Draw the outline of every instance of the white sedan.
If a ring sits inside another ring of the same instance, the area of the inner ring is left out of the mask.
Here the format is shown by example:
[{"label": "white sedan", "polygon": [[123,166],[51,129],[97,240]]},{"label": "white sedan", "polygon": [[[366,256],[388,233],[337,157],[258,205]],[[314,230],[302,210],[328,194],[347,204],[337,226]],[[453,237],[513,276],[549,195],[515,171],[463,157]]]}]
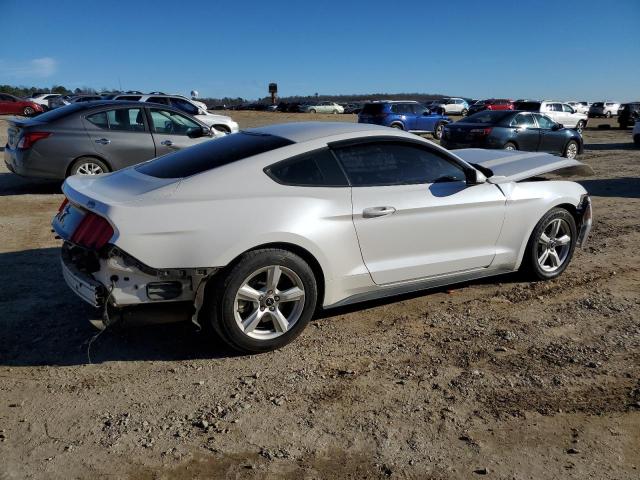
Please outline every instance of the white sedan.
[{"label": "white sedan", "polygon": [[51,224],[63,240],[62,263],[64,279],[76,294],[99,309],[103,326],[136,316],[186,318],[209,328],[232,347],[245,352],[259,352],[281,347],[299,335],[317,310],[524,269],[533,279],[553,279],[566,270],[576,246],[583,245],[591,227],[591,202],[581,185],[565,180],[541,181],[540,176],[552,171],[560,173],[589,170],[582,162],[542,153],[469,149],[450,152],[427,140],[399,130],[367,124],[309,122],[269,126],[240,132],[109,174],[93,177],[70,176],[62,186],[66,199]]},{"label": "white sedan", "polygon": [[300,105],[300,111],[304,113],[325,113],[340,114],[344,113],[344,108],[340,105],[334,102],[325,101],[312,104]]}]

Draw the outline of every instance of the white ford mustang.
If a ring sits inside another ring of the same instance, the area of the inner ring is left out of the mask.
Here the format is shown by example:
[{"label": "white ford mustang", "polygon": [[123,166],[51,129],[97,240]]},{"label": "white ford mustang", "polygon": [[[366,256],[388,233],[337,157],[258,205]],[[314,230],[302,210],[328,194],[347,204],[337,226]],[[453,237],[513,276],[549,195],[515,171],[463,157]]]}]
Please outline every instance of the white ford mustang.
[{"label": "white ford mustang", "polygon": [[65,281],[81,298],[100,309],[102,325],[135,316],[189,318],[201,326],[208,326],[233,348],[250,353],[275,349],[291,341],[304,329],[317,307],[326,308],[524,269],[535,279],[552,279],[564,272],[576,247],[584,243],[591,227],[591,202],[585,190],[577,182],[542,180],[539,175],[589,169],[583,163],[547,154],[472,149],[450,152],[422,138],[398,130],[364,124],[317,122],[283,124],[249,130],[164,156],[127,169],[94,177],[72,176],[62,186],[66,198],[51,224],[63,240],[62,267]]}]

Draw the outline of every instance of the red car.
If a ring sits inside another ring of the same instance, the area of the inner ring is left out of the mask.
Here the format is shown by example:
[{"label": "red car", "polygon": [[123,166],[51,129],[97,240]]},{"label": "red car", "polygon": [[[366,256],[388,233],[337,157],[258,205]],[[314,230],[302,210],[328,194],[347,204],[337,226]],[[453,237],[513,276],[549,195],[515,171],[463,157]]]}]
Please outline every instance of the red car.
[{"label": "red car", "polygon": [[12,114],[30,116],[35,113],[42,112],[43,110],[42,106],[34,102],[22,99],[6,93],[0,93],[0,114]]},{"label": "red car", "polygon": [[513,101],[506,99],[488,99],[486,100],[479,101],[474,104],[470,106],[468,113],[470,115],[474,113],[485,110],[514,110]]}]

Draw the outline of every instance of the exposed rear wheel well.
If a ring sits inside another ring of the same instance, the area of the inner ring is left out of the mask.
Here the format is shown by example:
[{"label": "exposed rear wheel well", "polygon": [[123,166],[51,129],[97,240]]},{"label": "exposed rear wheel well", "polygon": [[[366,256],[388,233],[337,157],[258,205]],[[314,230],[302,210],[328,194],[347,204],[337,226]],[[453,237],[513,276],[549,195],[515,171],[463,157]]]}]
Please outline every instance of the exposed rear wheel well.
[{"label": "exposed rear wheel well", "polygon": [[324,302],[324,297],[325,279],[324,274],[320,265],[316,258],[307,250],[297,245],[284,242],[275,242],[257,246],[246,251],[239,255],[232,261],[220,272],[215,275],[214,278],[220,275],[220,274],[225,275],[229,268],[237,263],[243,255],[249,252],[264,249],[273,249],[273,248],[285,250],[295,254],[302,258],[310,267],[315,277],[318,293],[317,309],[321,308]]}]

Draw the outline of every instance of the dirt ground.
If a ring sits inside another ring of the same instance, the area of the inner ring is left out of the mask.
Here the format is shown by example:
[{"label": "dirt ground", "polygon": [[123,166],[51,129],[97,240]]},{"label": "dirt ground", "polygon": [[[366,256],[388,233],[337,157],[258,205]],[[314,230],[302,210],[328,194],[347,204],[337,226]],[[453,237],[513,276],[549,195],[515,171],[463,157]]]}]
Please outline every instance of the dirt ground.
[{"label": "dirt ground", "polygon": [[[44,478],[49,479],[96,478],[167,479],[215,478],[316,479],[408,478],[425,479],[639,479],[640,471],[640,150],[632,147],[630,131],[593,128],[612,121],[593,120],[585,133],[587,152],[580,158],[594,168],[595,176],[578,180],[593,194],[595,223],[590,244],[576,255],[567,272],[555,281],[533,284],[508,276],[331,311],[314,321],[294,343],[281,350],[257,356],[235,356],[184,323],[97,333],[85,320],[91,312],[63,283],[58,262],[59,243],[50,232],[49,223],[61,201],[60,184],[44,184],[16,177],[0,166],[0,479]],[[354,116],[232,112],[242,127],[312,118],[354,121]],[[0,146],[6,142],[6,123],[0,121]]]}]

